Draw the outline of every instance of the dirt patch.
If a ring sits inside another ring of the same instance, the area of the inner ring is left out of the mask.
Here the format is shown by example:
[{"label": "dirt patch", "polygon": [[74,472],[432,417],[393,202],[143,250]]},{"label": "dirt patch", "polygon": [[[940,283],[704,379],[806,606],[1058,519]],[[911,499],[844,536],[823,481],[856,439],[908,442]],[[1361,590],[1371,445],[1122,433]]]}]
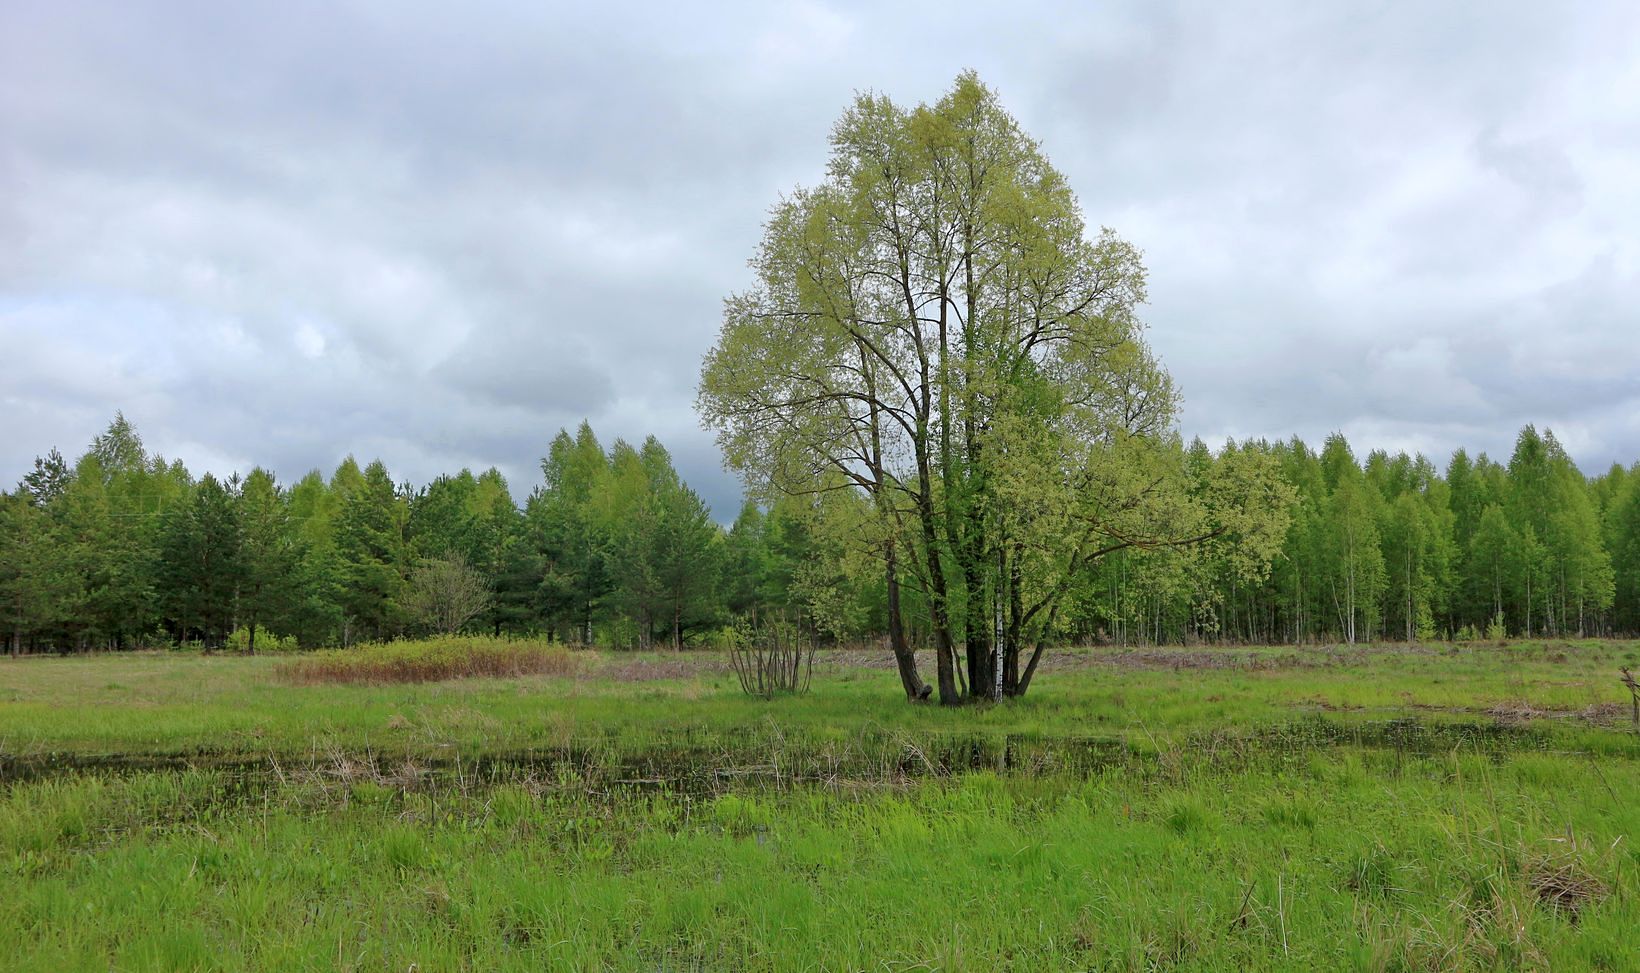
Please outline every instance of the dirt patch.
[{"label": "dirt patch", "polygon": [[1408,701],[1399,706],[1366,707],[1355,705],[1339,706],[1316,696],[1289,702],[1290,706],[1316,709],[1324,712],[1345,711],[1405,712],[1433,713],[1457,716],[1490,716],[1499,726],[1520,727],[1537,720],[1579,720],[1597,726],[1616,726],[1628,721],[1630,709],[1622,704],[1612,703],[1593,704],[1580,710],[1560,709],[1539,705],[1527,700],[1508,700],[1489,705],[1464,706],[1444,705]]},{"label": "dirt patch", "polygon": [[703,675],[719,674],[729,671],[727,657],[716,653],[680,653],[675,656],[663,658],[639,657],[612,657],[596,670],[595,676],[621,682],[641,682],[686,679]]},{"label": "dirt patch", "polygon": [[1632,722],[1632,710],[1630,706],[1619,703],[1601,703],[1588,706],[1579,714],[1582,719],[1592,724],[1604,726],[1610,726]]},{"label": "dirt patch", "polygon": [[1148,648],[1092,654],[1088,657],[1092,664],[1139,670],[1275,670],[1316,667],[1331,664],[1323,658],[1307,658],[1294,653],[1273,654],[1244,652],[1233,650]]},{"label": "dirt patch", "polygon": [[[1277,653],[1225,648],[1135,647],[1122,649],[1106,648],[1047,650],[1039,663],[1038,672],[1059,672],[1098,668],[1159,671],[1202,670],[1275,670],[1330,667],[1342,664],[1344,657],[1329,650],[1319,649]],[[892,655],[885,647],[881,652],[855,649],[821,651],[816,657],[816,668],[842,669],[892,670],[896,665]],[[934,651],[916,652],[918,669],[926,674],[933,671],[937,662]]]},{"label": "dirt patch", "polygon": [[1506,701],[1487,708],[1484,712],[1504,725],[1517,725],[1556,714],[1551,711],[1538,708],[1526,701]]},{"label": "dirt patch", "polygon": [[1613,703],[1592,704],[1580,710],[1558,709],[1539,706],[1524,700],[1501,702],[1480,711],[1504,724],[1515,725],[1538,719],[1579,720],[1593,725],[1612,726],[1627,720],[1630,710],[1621,704]]},{"label": "dirt patch", "polygon": [[1349,712],[1365,710],[1363,706],[1355,704],[1344,704],[1336,703],[1321,697],[1310,697],[1294,701],[1292,705],[1316,709],[1322,712]]}]

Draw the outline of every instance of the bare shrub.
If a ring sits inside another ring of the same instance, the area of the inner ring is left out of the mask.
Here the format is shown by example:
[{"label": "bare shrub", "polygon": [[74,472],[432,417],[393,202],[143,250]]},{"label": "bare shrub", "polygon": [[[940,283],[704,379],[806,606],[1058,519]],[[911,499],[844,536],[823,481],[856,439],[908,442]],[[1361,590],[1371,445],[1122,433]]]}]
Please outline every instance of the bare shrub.
[{"label": "bare shrub", "polygon": [[729,647],[731,665],[746,693],[769,699],[778,694],[805,694],[811,684],[815,649],[812,641],[801,638],[791,625],[771,624],[757,630],[739,629]]}]

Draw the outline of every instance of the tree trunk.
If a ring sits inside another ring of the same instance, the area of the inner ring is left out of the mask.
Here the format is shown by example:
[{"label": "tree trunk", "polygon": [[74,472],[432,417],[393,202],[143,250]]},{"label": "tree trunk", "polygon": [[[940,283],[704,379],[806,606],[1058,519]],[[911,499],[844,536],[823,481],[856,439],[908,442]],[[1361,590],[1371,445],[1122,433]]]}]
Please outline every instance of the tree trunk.
[{"label": "tree trunk", "polygon": [[956,705],[961,701],[955,681],[954,655],[949,612],[948,588],[939,551],[941,539],[933,508],[933,475],[929,444],[930,432],[929,423],[934,411],[931,390],[933,382],[928,351],[919,323],[921,314],[912,287],[908,248],[901,242],[899,252],[899,284],[916,349],[919,384],[916,397],[915,430],[912,443],[918,480],[916,505],[928,572],[930,621],[935,638],[937,657],[937,679],[941,705]]},{"label": "tree trunk", "polygon": [[1528,640],[1532,638],[1532,607],[1531,578],[1529,570],[1526,576],[1525,592],[1526,596],[1525,627],[1525,636]]},{"label": "tree trunk", "polygon": [[[919,421],[920,441],[917,447],[917,461],[919,484],[916,504],[928,573],[930,620],[935,638],[937,655],[937,679],[941,705],[955,705],[961,702],[955,679],[954,663],[955,653],[951,635],[948,588],[939,548],[940,538],[933,507],[931,469],[926,447],[926,428]],[[927,393],[925,387],[923,409],[927,409]]]},{"label": "tree trunk", "polygon": [[[959,561],[957,577],[966,585],[970,575],[964,556],[966,549],[961,525],[963,520],[959,495],[962,477],[957,470],[952,440],[950,400],[951,388],[949,333],[949,294],[942,276],[939,298],[938,333],[939,362],[938,367],[938,414],[939,456],[946,544]],[[973,669],[973,641],[977,626],[973,607],[977,597],[976,589],[969,585],[966,589],[965,611],[960,619],[951,618],[953,639],[963,641],[971,692],[977,696],[980,691]]]},{"label": "tree trunk", "polygon": [[988,620],[981,617],[979,611],[985,586],[981,532],[971,522],[962,566],[968,602],[965,649],[970,694],[977,697],[987,692],[995,679],[992,670],[994,648]]},{"label": "tree trunk", "polygon": [[910,648],[904,629],[897,561],[897,540],[889,524],[890,512],[884,491],[886,479],[883,471],[880,418],[876,397],[876,388],[870,364],[871,359],[863,344],[859,347],[862,374],[866,377],[872,403],[870,410],[869,433],[871,481],[871,495],[878,515],[889,531],[884,542],[884,554],[887,620],[891,648],[907,699],[911,701],[924,701],[930,696],[931,688],[920,679],[914,651]]},{"label": "tree trunk", "polygon": [[901,606],[900,587],[897,574],[897,558],[894,542],[890,540],[885,549],[885,569],[887,592],[887,618],[891,647],[907,698],[912,701],[926,700],[931,693],[931,687],[922,681],[918,670],[914,651],[909,646],[905,634]]},{"label": "tree trunk", "polygon": [[955,651],[951,636],[947,589],[937,543],[932,530],[932,516],[930,511],[925,515],[926,535],[935,542],[929,544],[926,556],[930,581],[930,620],[936,642],[937,660],[937,680],[941,705],[956,705],[962,701],[955,680]]},{"label": "tree trunk", "polygon": [[1016,547],[1013,560],[1005,564],[999,564],[999,569],[1007,578],[1007,596],[1006,601],[1009,633],[1002,658],[1001,695],[1016,696],[1020,693],[1019,658],[1025,623],[1022,595],[1022,580],[1019,565],[1020,552]]},{"label": "tree trunk", "polygon": [[1059,606],[1057,601],[1050,609],[1041,634],[1036,641],[1033,653],[1024,671],[1020,676],[1014,694],[1020,698],[1027,693],[1038,664],[1044,652],[1046,641],[1053,629],[1057,616]]}]

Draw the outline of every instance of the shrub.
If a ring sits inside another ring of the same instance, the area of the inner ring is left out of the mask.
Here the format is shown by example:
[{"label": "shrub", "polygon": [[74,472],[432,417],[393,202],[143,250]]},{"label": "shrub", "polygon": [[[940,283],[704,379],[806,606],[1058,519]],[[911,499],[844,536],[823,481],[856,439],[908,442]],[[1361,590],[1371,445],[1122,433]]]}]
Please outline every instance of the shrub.
[{"label": "shrub", "polygon": [[488,581],[461,556],[457,554],[444,558],[430,559],[417,566],[412,574],[406,597],[406,607],[412,616],[434,632],[449,636],[459,631],[473,619],[488,609],[493,600]]},{"label": "shrub", "polygon": [[[255,631],[255,650],[259,652],[280,653],[291,652],[297,649],[297,642],[294,636],[280,637],[258,625]],[[250,648],[250,633],[247,627],[241,626],[228,636],[224,646],[226,651],[246,653]]]},{"label": "shrub", "polygon": [[745,693],[771,698],[777,694],[805,694],[812,679],[814,648],[812,641],[801,638],[792,626],[780,623],[764,625],[759,631],[746,626],[729,647],[731,665]]},{"label": "shrub", "polygon": [[446,636],[424,640],[361,644],[349,649],[324,651],[287,663],[282,671],[291,681],[304,684],[337,682],[375,684],[421,682],[480,677],[512,677],[531,674],[568,675],[575,671],[575,660],[564,647],[537,641],[524,641],[485,637]]}]

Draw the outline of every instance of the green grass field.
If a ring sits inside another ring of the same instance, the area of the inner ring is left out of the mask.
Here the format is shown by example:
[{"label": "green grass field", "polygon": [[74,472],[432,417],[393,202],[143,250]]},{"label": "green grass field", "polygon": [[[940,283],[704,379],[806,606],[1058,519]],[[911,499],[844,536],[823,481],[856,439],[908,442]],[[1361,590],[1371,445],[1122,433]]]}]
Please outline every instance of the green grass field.
[{"label": "green grass field", "polygon": [[152,655],[0,661],[0,968],[38,970],[1632,970],[1640,967],[1640,746],[1617,670],[1638,658],[1634,643],[1588,642],[1426,647],[1087,650],[1057,655],[1025,700],[955,711],[903,703],[887,659],[873,652],[824,654],[806,698],[747,699],[719,656],[579,653],[557,674],[388,685],[302,683],[281,659]]}]

